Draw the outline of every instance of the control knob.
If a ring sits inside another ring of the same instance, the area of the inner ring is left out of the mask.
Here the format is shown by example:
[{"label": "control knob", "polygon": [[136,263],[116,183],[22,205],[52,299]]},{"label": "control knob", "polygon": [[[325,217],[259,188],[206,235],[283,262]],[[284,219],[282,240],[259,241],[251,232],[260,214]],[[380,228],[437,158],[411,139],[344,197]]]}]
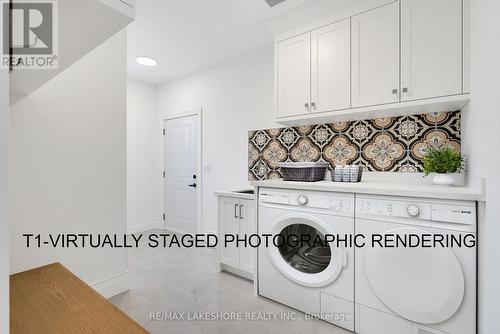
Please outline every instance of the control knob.
[{"label": "control knob", "polygon": [[298,204],[302,205],[306,205],[308,202],[308,198],[304,195],[299,195],[297,198],[297,200]]},{"label": "control knob", "polygon": [[420,210],[418,206],[414,204],[410,204],[407,208],[407,212],[409,216],[413,217],[417,217],[420,213]]}]

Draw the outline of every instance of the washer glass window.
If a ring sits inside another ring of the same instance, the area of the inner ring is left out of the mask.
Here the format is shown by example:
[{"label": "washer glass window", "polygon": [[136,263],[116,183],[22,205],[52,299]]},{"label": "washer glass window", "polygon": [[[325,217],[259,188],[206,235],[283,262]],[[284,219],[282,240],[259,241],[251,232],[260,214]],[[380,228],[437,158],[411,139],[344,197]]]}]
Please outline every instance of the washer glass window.
[{"label": "washer glass window", "polygon": [[293,268],[303,273],[310,274],[315,274],[324,271],[330,264],[332,256],[330,247],[325,242],[325,238],[323,234],[313,227],[305,224],[295,224],[285,227],[280,234],[280,244],[279,251],[284,260]]}]

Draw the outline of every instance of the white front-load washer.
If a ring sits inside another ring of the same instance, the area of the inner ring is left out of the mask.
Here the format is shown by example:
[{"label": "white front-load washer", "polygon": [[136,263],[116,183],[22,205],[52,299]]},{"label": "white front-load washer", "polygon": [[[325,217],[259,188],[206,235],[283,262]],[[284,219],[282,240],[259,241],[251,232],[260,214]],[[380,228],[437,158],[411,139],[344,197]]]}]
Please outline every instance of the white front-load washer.
[{"label": "white front-load washer", "polygon": [[364,334],[476,334],[476,206],[474,202],[458,202],[405,198],[370,196],[357,196],[356,201],[356,233],[365,236],[366,245],[355,250],[356,261],[355,282],[356,299],[356,333]]},{"label": "white front-load washer", "polygon": [[[260,188],[259,192],[258,223],[259,234],[279,236],[283,242],[276,245],[272,243],[267,247],[260,247],[258,253],[258,293],[263,296],[350,330],[354,331],[354,249],[333,243],[324,243],[326,236],[344,235],[348,237],[354,233],[354,195],[319,192]],[[323,240],[317,244],[300,242],[301,240]]]}]

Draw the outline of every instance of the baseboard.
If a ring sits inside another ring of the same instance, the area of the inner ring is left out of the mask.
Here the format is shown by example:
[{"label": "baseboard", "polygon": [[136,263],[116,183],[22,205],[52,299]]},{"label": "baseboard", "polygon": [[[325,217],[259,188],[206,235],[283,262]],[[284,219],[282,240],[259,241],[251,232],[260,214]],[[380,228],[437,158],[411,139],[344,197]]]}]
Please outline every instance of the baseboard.
[{"label": "baseboard", "polygon": [[99,281],[91,285],[91,287],[107,299],[123,292],[129,290],[129,284],[130,274],[127,269],[127,271],[109,278]]},{"label": "baseboard", "polygon": [[127,228],[127,234],[134,234],[143,232],[154,229],[159,229],[163,228],[163,222],[159,219],[155,219],[157,220],[151,219],[153,220],[148,220],[130,224]]},{"label": "baseboard", "polygon": [[177,234],[181,235],[189,233],[194,234],[194,233],[203,234],[212,234],[217,235],[217,233],[216,232],[207,230],[195,232],[189,232],[183,231],[176,229],[172,228],[165,224],[160,228],[161,230],[175,234]]},{"label": "baseboard", "polygon": [[238,276],[240,276],[249,280],[254,281],[254,274],[237,268],[220,263],[220,268],[222,271],[226,271]]}]

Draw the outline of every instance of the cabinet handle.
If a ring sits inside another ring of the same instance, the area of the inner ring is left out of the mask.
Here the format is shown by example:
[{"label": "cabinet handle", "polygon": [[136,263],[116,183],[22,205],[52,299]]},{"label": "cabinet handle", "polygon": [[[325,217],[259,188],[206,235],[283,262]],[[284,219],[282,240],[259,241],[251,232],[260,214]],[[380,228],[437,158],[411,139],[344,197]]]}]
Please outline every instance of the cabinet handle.
[{"label": "cabinet handle", "polygon": [[316,109],[316,104],[317,103],[313,102],[311,104],[312,109]]},{"label": "cabinet handle", "polygon": [[309,103],[305,103],[305,105],[304,105],[307,110],[309,110]]},{"label": "cabinet handle", "polygon": [[404,87],[402,90],[403,93],[408,93],[409,90],[408,87]]},{"label": "cabinet handle", "polygon": [[240,205],[239,208],[239,219],[242,220],[243,218],[242,213],[242,209],[243,205]]},{"label": "cabinet handle", "polygon": [[392,92],[392,94],[398,94],[398,89],[393,89]]},{"label": "cabinet handle", "polygon": [[234,206],[234,218],[237,219],[238,217],[238,212],[237,214],[238,206],[240,205],[236,204]]}]

